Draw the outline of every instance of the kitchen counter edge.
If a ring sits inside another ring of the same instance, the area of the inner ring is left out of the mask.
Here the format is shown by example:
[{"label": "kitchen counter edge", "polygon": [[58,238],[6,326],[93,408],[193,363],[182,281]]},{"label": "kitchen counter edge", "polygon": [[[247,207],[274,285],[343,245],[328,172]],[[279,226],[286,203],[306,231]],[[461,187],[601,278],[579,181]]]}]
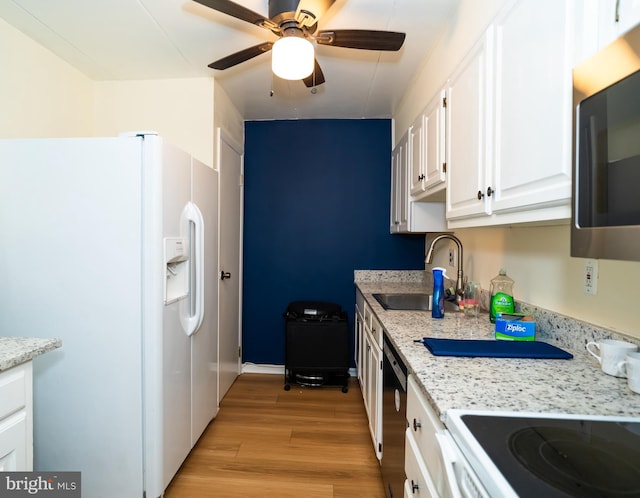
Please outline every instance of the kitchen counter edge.
[{"label": "kitchen counter edge", "polygon": [[[592,338],[579,336],[582,330],[553,330],[550,335],[539,330],[537,339],[553,344],[572,353],[575,357],[570,360],[544,360],[489,358],[434,357],[421,343],[415,341],[424,337],[493,339],[493,325],[489,322],[487,313],[482,314],[478,328],[472,327],[462,313],[448,313],[443,320],[433,320],[429,312],[419,311],[386,311],[373,297],[373,293],[416,292],[432,293],[429,282],[421,276],[426,272],[412,271],[397,279],[403,272],[393,272],[388,280],[384,278],[384,272],[376,272],[372,279],[356,277],[355,285],[381,323],[388,337],[416,379],[427,399],[442,419],[448,409],[560,413],[640,417],[640,396],[630,391],[625,379],[612,377],[603,373],[593,358],[586,354],[583,345]],[[360,276],[368,276],[370,272],[360,272]]]},{"label": "kitchen counter edge", "polygon": [[8,337],[0,337],[0,372],[4,371],[31,360],[36,357],[61,347],[62,343],[61,339],[53,338],[38,338]]}]

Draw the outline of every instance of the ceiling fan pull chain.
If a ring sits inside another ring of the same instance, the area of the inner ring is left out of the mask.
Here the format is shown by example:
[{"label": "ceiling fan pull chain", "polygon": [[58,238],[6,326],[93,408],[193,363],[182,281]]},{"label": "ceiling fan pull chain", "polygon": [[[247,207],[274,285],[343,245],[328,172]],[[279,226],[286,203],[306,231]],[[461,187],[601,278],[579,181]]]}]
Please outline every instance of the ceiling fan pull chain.
[{"label": "ceiling fan pull chain", "polygon": [[275,93],[274,90],[274,76],[272,71],[271,73],[271,77],[270,92],[269,96],[272,97],[273,97]]}]

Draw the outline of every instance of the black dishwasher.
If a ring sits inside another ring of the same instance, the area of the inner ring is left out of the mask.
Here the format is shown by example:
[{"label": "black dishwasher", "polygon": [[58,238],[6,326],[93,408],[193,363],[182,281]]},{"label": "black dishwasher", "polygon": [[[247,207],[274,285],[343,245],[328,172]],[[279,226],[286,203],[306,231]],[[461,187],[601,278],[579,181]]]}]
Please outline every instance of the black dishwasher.
[{"label": "black dishwasher", "polygon": [[407,388],[407,369],[397,352],[385,335],[383,347],[383,393],[382,416],[382,451],[381,470],[384,485],[388,498],[401,498],[404,494],[404,483],[406,476],[404,467],[405,433],[407,427],[406,414]]}]

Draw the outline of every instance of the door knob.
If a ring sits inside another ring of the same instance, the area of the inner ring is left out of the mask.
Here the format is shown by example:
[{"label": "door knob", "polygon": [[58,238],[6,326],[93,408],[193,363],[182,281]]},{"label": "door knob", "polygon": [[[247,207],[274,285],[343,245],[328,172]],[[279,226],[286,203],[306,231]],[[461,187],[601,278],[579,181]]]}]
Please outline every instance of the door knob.
[{"label": "door knob", "polygon": [[231,277],[231,273],[229,272],[222,271],[221,270],[220,275],[221,280],[230,279]]}]

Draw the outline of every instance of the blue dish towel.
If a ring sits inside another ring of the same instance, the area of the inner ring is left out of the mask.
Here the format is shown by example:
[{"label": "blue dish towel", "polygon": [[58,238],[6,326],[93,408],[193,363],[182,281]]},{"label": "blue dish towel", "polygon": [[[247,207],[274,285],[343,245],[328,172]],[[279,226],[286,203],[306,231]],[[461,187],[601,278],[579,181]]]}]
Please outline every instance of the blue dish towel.
[{"label": "blue dish towel", "polygon": [[488,340],[465,340],[430,338],[425,337],[422,342],[433,355],[442,356],[477,357],[525,358],[554,359],[569,359],[574,358],[572,354],[548,343],[536,341],[510,341]]}]

